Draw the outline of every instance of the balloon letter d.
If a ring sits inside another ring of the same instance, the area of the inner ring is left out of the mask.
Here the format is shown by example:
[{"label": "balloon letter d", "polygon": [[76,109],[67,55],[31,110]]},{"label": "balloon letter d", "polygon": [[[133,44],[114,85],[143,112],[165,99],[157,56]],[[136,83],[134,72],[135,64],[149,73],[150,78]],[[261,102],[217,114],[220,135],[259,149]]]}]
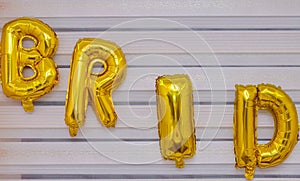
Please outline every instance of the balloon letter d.
[{"label": "balloon letter d", "polygon": [[[265,168],[278,165],[286,159],[292,151],[298,140],[298,120],[296,108],[291,99],[284,91],[279,88],[269,84],[260,84],[256,87],[251,85],[246,86],[236,85],[235,113],[234,114],[234,149],[237,168],[246,168],[245,175],[247,179],[253,179],[256,165],[261,168]],[[270,142],[263,144],[257,144],[257,135],[256,131],[257,125],[257,115],[259,109],[267,109],[273,114],[275,127],[273,137]]]}]

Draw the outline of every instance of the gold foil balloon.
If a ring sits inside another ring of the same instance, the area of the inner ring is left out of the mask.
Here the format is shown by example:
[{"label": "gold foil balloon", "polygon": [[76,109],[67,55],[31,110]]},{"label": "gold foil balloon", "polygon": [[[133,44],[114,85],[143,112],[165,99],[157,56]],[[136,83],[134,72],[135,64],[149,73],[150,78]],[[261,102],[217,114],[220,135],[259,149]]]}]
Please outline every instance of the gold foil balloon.
[{"label": "gold foil balloon", "polygon": [[282,90],[272,85],[266,84],[259,84],[258,87],[258,109],[265,109],[269,110],[273,113],[275,129],[274,135],[271,141],[266,144],[258,145],[258,166],[261,168],[266,168],[271,166],[275,166],[279,164],[285,160],[290,154],[297,143],[298,139],[298,118],[297,111],[294,104],[289,96]]},{"label": "gold foil balloon", "polygon": [[[91,97],[91,99],[97,114],[98,119],[107,127],[115,126],[117,118],[112,99],[112,91],[120,85],[125,77],[126,73],[126,60],[121,48],[112,42],[99,39],[85,38],[78,41],[74,49],[69,77],[69,85],[67,95],[66,106],[65,121],[69,128],[70,136],[76,136],[79,127],[84,124],[86,111],[88,102],[88,93]],[[102,72],[98,73],[93,72],[93,67],[99,63],[103,65],[104,69]]]},{"label": "gold foil balloon", "polygon": [[[260,84],[256,87],[251,85],[247,86],[236,85],[236,92],[235,108],[234,119],[234,149],[236,157],[236,167],[241,168],[246,168],[245,176],[248,180],[253,178],[256,165],[261,168],[265,168],[278,165],[284,161],[292,151],[298,140],[298,118],[295,106],[290,98],[281,88],[268,84]],[[256,131],[257,125],[257,115],[259,109],[267,109],[273,114],[275,128],[273,137],[270,142],[263,144],[257,144],[257,135]]]},{"label": "gold foil balloon", "polygon": [[156,83],[157,107],[157,114],[159,122],[158,125],[158,129],[160,140],[160,147],[161,153],[164,159],[168,159],[175,160],[177,168],[181,168],[184,167],[184,158],[192,157],[195,153],[196,149],[196,143],[194,123],[194,111],[193,104],[192,87],[192,83],[187,75],[176,74],[178,75],[168,75],[162,76],[157,78]]},{"label": "gold foil balloon", "polygon": [[243,87],[245,86],[236,85],[236,97],[234,111],[234,126],[233,124],[234,131],[234,148],[236,163],[236,167],[241,168],[246,168],[245,174],[245,178],[249,179],[253,178],[256,165],[257,139],[257,135],[256,131],[257,125],[256,119],[257,119],[256,115],[257,113],[256,108],[257,92],[257,88],[254,86],[249,86]]},{"label": "gold foil balloon", "polygon": [[[49,26],[38,20],[24,17],[12,21],[5,24],[2,30],[1,55],[1,60],[2,86],[4,94],[9,97],[16,99],[21,100],[23,107],[26,112],[30,112],[34,110],[34,107],[32,101],[42,96],[52,90],[52,88],[58,83],[58,74],[57,67],[52,57],[55,53],[58,44],[58,40],[56,34]],[[30,39],[34,42],[34,46],[30,48],[23,47],[23,40]],[[27,68],[32,69],[34,73],[31,77],[25,77],[23,74],[23,70]]]}]

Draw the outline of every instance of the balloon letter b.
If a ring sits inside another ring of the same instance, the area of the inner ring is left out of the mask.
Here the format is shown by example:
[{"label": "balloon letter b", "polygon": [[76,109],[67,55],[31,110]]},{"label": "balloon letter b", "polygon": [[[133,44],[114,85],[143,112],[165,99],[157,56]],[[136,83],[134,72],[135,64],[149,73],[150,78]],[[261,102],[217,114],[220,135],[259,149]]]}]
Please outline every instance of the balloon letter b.
[{"label": "balloon letter b", "polygon": [[[236,167],[241,168],[246,168],[245,176],[248,180],[253,178],[256,165],[261,168],[265,168],[278,165],[284,161],[292,151],[298,140],[298,118],[295,106],[289,96],[281,89],[269,84],[260,84],[256,87],[251,85],[247,86],[236,85],[236,92],[235,108],[234,119],[234,146],[236,162]],[[273,137],[270,142],[263,144],[257,144],[257,135],[256,131],[257,125],[257,114],[259,109],[267,109],[273,114],[275,127]]]},{"label": "balloon letter b", "polygon": [[[112,91],[122,83],[126,73],[126,62],[125,57],[120,47],[111,42],[100,39],[85,38],[78,41],[75,47],[73,54],[69,79],[69,84],[66,103],[66,108],[65,121],[69,128],[70,136],[76,136],[79,127],[84,124],[86,110],[88,102],[88,93],[90,95],[99,120],[107,127],[115,126],[117,118],[117,114],[115,112],[112,97]],[[99,73],[94,73],[93,70],[94,65],[101,63],[103,66],[103,71]]]},{"label": "balloon letter b", "polygon": [[[57,48],[58,40],[54,31],[47,25],[36,19],[24,18],[20,18],[5,24],[2,30],[1,57],[2,86],[4,94],[9,97],[16,99],[21,100],[23,107],[26,112],[32,112],[34,108],[32,101],[42,96],[50,91],[58,83],[58,74],[56,65],[52,58]],[[33,47],[29,48],[23,47],[23,42],[25,38],[30,39],[34,42]],[[33,70],[34,74],[28,78],[23,75],[24,68],[29,68]]]},{"label": "balloon letter b", "polygon": [[184,158],[192,157],[195,153],[196,148],[196,144],[194,122],[194,110],[193,106],[192,85],[191,81],[187,75],[182,75],[179,74],[175,75],[169,75],[158,77],[156,81],[157,109],[158,122],[158,127],[160,139],[160,147],[161,153],[164,159],[170,159],[176,161],[176,166],[180,168],[184,167]]}]

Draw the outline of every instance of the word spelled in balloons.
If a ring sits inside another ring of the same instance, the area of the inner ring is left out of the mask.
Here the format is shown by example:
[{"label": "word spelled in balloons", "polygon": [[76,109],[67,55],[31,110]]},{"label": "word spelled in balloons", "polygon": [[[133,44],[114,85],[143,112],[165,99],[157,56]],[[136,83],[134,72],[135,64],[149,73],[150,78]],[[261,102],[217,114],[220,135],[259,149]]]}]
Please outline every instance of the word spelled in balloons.
[{"label": "word spelled in balloons", "polygon": [[[268,84],[260,84],[256,86],[250,85],[244,86],[236,84],[236,94],[233,126],[234,136],[234,151],[237,168],[245,168],[245,178],[250,179],[254,178],[255,167],[265,168],[278,165],[284,161],[292,151],[298,140],[298,118],[295,106],[291,99],[281,88]],[[51,91],[58,82],[58,69],[52,58],[58,46],[58,40],[54,31],[47,25],[37,19],[24,17],[6,23],[2,29],[1,52],[1,77],[3,93],[7,96],[21,101],[25,111],[30,112],[34,111],[33,101]],[[112,93],[124,80],[127,66],[125,56],[119,46],[112,42],[100,39],[86,38],[79,40],[74,49],[69,77],[69,82],[66,99],[65,122],[69,127],[70,136],[76,136],[80,127],[84,124],[88,101],[88,94],[90,96],[99,121],[106,127],[114,127],[118,118],[114,108]],[[191,80],[187,75],[178,74],[161,76],[156,79],[157,112],[160,149],[163,158],[175,161],[178,168],[184,167],[184,159],[192,157],[196,154],[196,141],[194,121],[194,112]],[[263,144],[257,144],[257,115],[259,109],[267,109],[272,113],[275,124],[273,137],[270,142]],[[33,47],[27,48],[22,44],[27,38],[34,42]],[[29,68],[33,70],[33,75],[28,77],[24,74],[24,70]],[[93,70],[99,63],[104,70],[98,73]]]}]

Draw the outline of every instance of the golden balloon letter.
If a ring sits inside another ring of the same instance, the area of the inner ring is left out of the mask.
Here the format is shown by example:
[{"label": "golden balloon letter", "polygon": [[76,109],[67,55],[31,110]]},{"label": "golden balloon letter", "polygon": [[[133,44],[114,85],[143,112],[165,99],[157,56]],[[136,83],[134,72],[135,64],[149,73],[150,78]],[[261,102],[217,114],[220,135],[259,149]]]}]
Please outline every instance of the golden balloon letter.
[{"label": "golden balloon letter", "polygon": [[[111,127],[115,126],[117,118],[112,99],[112,91],[120,85],[124,79],[126,74],[126,60],[121,48],[114,43],[100,39],[85,38],[78,41],[75,47],[73,54],[69,79],[69,84],[66,103],[66,108],[65,121],[69,128],[70,136],[77,136],[78,128],[84,124],[86,111],[88,102],[88,94],[90,95],[99,120],[107,127]],[[103,65],[103,72],[93,72],[93,68],[98,64]]]},{"label": "golden balloon letter", "polygon": [[[38,20],[24,17],[12,21],[5,24],[2,30],[1,57],[2,88],[5,95],[15,99],[21,100],[23,107],[26,112],[32,112],[34,108],[32,101],[42,96],[52,90],[52,88],[58,83],[58,73],[56,65],[52,58],[55,53],[58,44],[58,40],[56,34],[49,26]],[[29,48],[23,47],[23,41],[26,39],[31,39],[34,43],[33,47]],[[32,76],[28,77],[24,76],[23,71],[27,68],[32,69],[34,73]]]},{"label": "golden balloon letter", "polygon": [[[234,147],[236,158],[236,167],[241,168],[246,168],[245,176],[248,180],[253,178],[256,165],[261,168],[265,168],[278,165],[284,161],[292,151],[298,140],[298,118],[295,106],[290,98],[281,88],[268,84],[259,84],[257,87],[253,86],[246,86],[236,85],[236,92],[235,108],[234,119]],[[257,135],[256,131],[257,125],[257,115],[259,109],[267,109],[272,113],[274,120],[274,125],[275,125],[273,137],[270,142],[263,144],[257,144]]]},{"label": "golden balloon letter", "polygon": [[234,120],[234,147],[236,163],[236,167],[241,168],[246,168],[245,175],[246,178],[252,178],[253,176],[256,165],[256,151],[257,139],[256,129],[257,125],[256,120],[256,108],[257,90],[255,86],[236,86],[236,94]]},{"label": "golden balloon letter", "polygon": [[193,106],[192,85],[191,81],[187,75],[182,75],[178,74],[176,75],[169,75],[158,77],[156,81],[157,109],[157,114],[159,122],[158,126],[160,141],[160,147],[161,153],[164,159],[168,159],[175,160],[177,168],[184,168],[184,158],[192,157],[195,153],[196,149],[196,143],[194,123],[194,110]]}]

